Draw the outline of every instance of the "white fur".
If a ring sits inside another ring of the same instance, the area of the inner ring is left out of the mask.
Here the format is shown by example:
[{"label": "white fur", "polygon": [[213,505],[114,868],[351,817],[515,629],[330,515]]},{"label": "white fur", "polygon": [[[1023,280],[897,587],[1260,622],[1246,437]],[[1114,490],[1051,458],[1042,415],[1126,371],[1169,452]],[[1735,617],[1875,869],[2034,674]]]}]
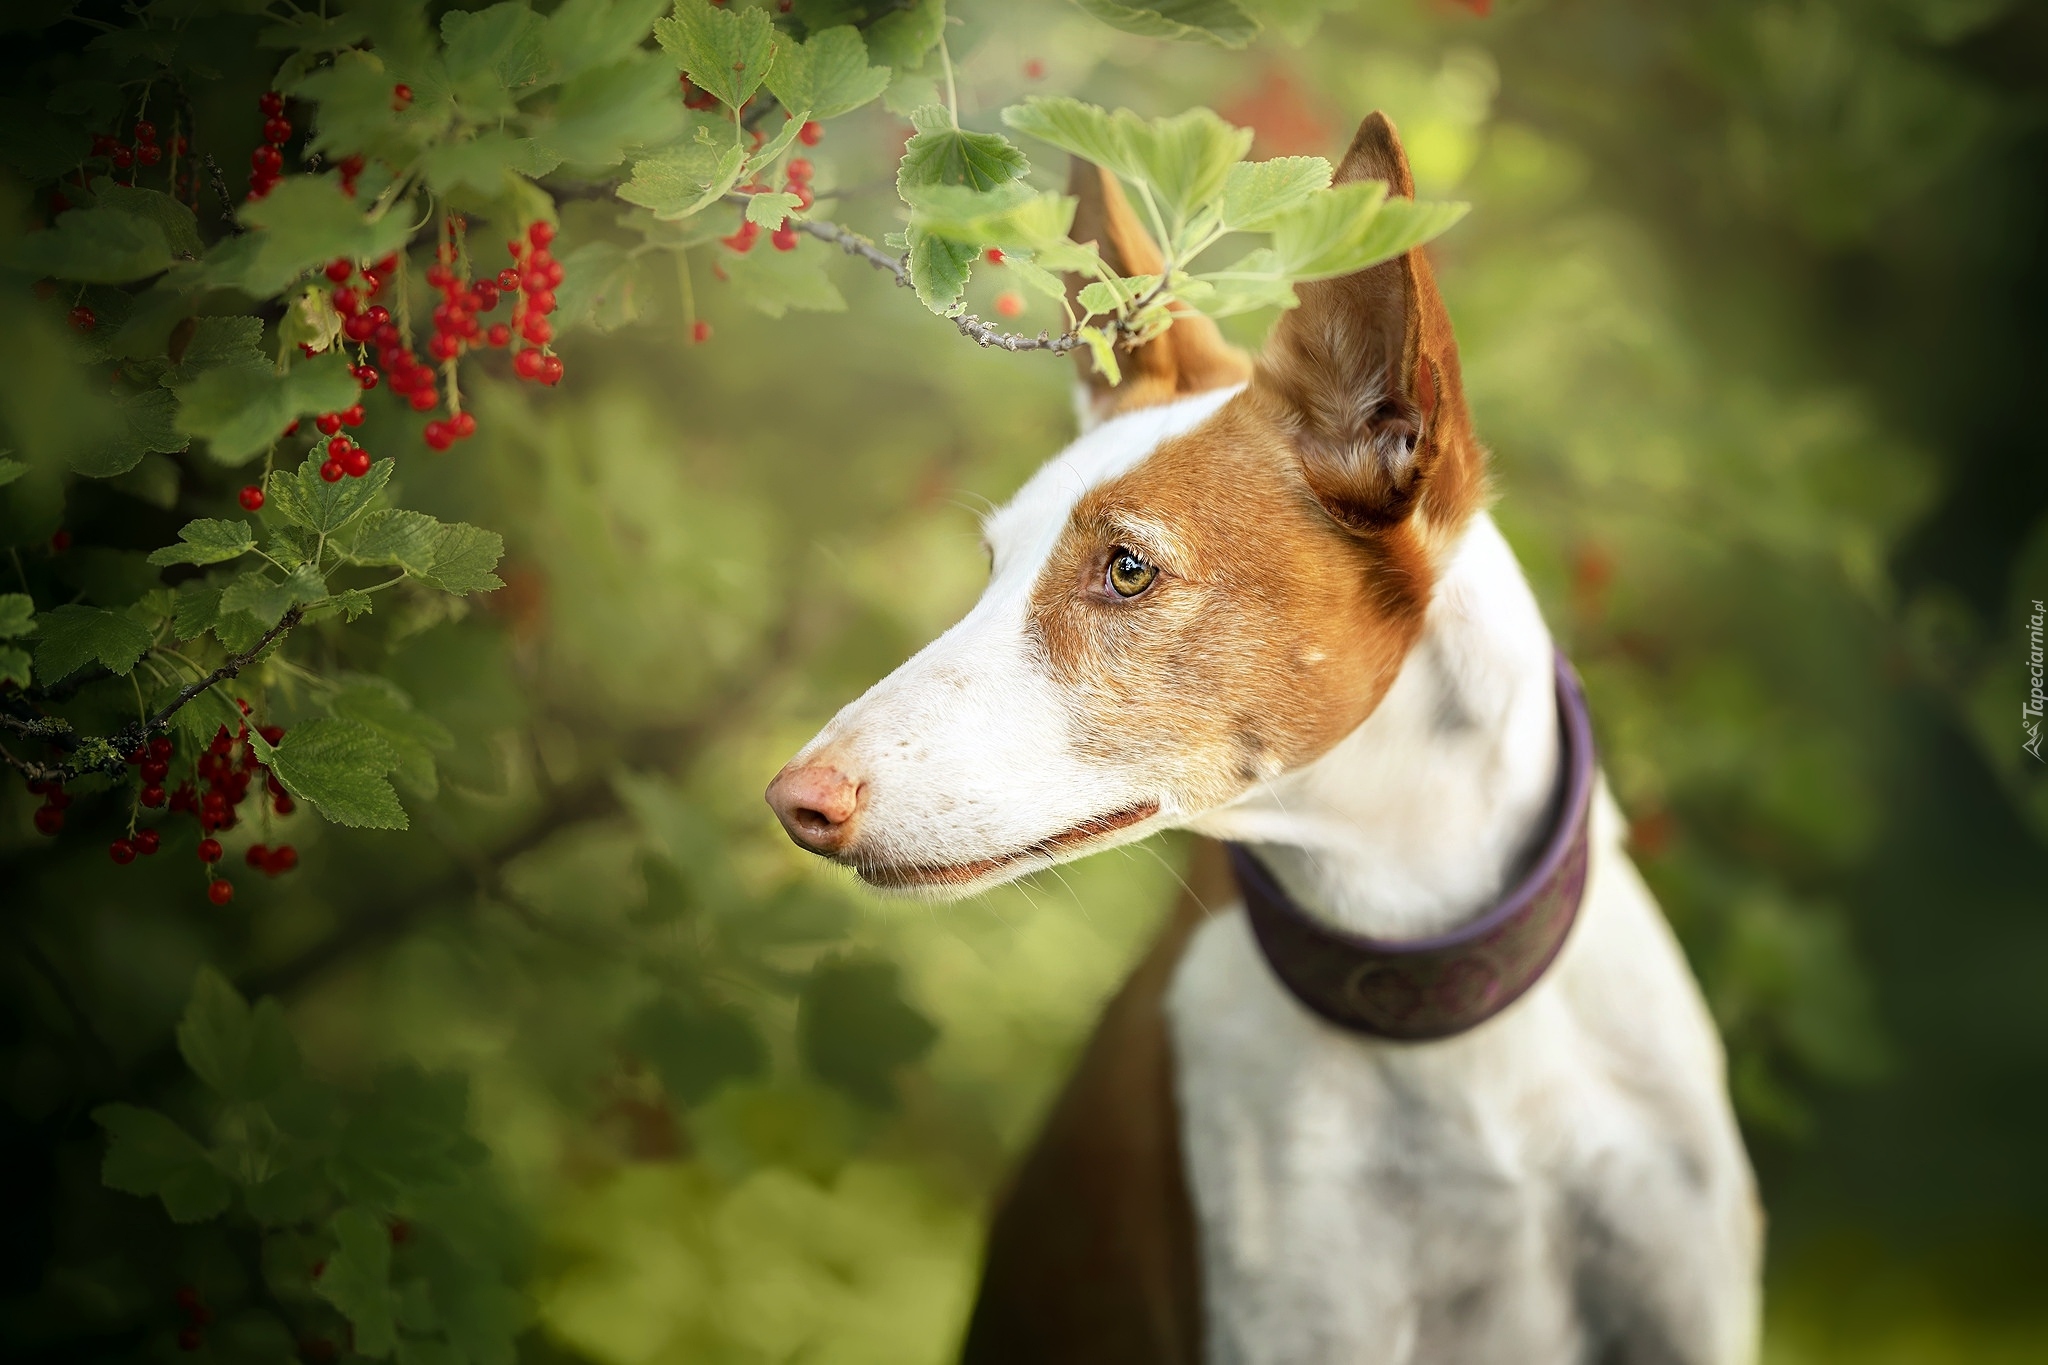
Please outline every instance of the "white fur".
[{"label": "white fur", "polygon": [[[1554,969],[1504,1015],[1458,1038],[1423,1045],[1381,1044],[1322,1023],[1283,991],[1257,952],[1238,906],[1222,907],[1193,939],[1168,993],[1185,1154],[1201,1237],[1210,1361],[1382,1365],[1744,1365],[1755,1357],[1759,1224],[1748,1167],[1725,1095],[1719,1042],[1673,938],[1621,848],[1618,817],[1603,789],[1597,806],[1589,887],[1580,920]],[[1176,824],[1253,844],[1303,906],[1356,930],[1398,937],[1439,930],[1478,914],[1516,877],[1551,815],[1559,753],[1549,636],[1510,549],[1486,516],[1474,518],[1436,590],[1422,637],[1378,711],[1327,755],[1214,811],[1165,810],[1094,848]],[[836,717],[799,760],[830,760],[864,780],[863,858],[953,866],[1013,853],[1092,817],[1158,796],[1138,775],[1093,762],[1070,742],[1057,687],[1027,641],[1027,600],[1077,498],[1215,412],[1232,390],[1115,418],[1087,431],[989,520],[993,581],[969,616]],[[1034,855],[947,891],[973,890],[1055,860]]]}]

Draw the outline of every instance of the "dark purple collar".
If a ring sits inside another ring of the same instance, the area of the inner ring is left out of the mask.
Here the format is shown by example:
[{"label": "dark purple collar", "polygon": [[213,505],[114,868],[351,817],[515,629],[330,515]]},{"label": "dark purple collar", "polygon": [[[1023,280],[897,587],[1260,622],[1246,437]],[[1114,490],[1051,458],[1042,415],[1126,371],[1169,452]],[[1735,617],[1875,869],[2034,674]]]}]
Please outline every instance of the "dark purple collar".
[{"label": "dark purple collar", "polygon": [[1564,762],[1561,814],[1532,869],[1499,903],[1476,920],[1444,934],[1416,940],[1388,941],[1357,935],[1321,922],[1299,907],[1245,846],[1227,845],[1255,938],[1275,975],[1302,1004],[1335,1024],[1371,1036],[1404,1041],[1440,1040],[1469,1030],[1505,1009],[1533,985],[1553,961],[1573,925],[1583,896],[1588,866],[1590,808],[1596,768],[1589,713],[1577,676],[1560,653],[1556,660],[1556,686]]}]

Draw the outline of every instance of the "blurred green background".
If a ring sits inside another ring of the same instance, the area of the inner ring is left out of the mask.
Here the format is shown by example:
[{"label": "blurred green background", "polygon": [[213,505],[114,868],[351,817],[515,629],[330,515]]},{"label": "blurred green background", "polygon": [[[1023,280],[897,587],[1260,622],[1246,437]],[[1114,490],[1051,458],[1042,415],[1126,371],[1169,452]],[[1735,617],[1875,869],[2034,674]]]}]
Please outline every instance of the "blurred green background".
[{"label": "blurred green background", "polygon": [[[11,1359],[178,1358],[170,1287],[198,1277],[225,1311],[259,1296],[232,1235],[99,1187],[97,1102],[191,1103],[170,1035],[201,963],[283,1003],[316,1072],[349,1083],[403,1060],[466,1078],[498,1248],[530,1296],[523,1359],[598,1362],[941,1362],[958,1342],[989,1199],[1175,888],[1176,841],[1105,855],[976,901],[942,907],[875,899],[791,848],[758,796],[767,778],[832,712],[961,613],[981,585],[975,518],[1072,434],[1067,363],[978,351],[858,262],[835,264],[846,309],[760,318],[721,293],[710,250],[696,257],[692,292],[714,338],[688,345],[679,282],[635,296],[636,325],[563,343],[570,379],[545,395],[484,386],[477,440],[404,466],[409,504],[504,532],[507,586],[466,617],[378,621],[378,663],[454,736],[410,834],[351,832],[293,816],[303,870],[209,907],[184,840],[150,867],[114,868],[94,838],[39,839],[19,790],[0,798],[4,1262],[0,1331]],[[1160,114],[1204,103],[1259,131],[1258,155],[1340,152],[1358,116],[1384,107],[1400,124],[1423,196],[1470,199],[1473,214],[1434,248],[1481,434],[1494,449],[1500,518],[1590,689],[1606,764],[1644,866],[1711,997],[1771,1220],[1767,1359],[1776,1364],[2048,1361],[2048,989],[2048,779],[2021,749],[2028,604],[2048,594],[2048,465],[2039,433],[2048,149],[2048,10],[2002,0],[1528,0],[1482,17],[1450,3],[1270,4],[1276,29],[1243,53],[1131,37],[1047,0],[960,5],[952,43],[970,123],[1040,88]],[[813,155],[832,216],[880,236],[902,124],[879,110],[837,126]],[[112,489],[79,485],[64,518],[84,539],[155,546],[176,520]],[[603,233],[603,206],[576,203],[564,238]],[[1003,271],[984,268],[971,303],[988,316]],[[1058,326],[1038,300],[1019,327]],[[1253,345],[1269,316],[1231,324]]]}]

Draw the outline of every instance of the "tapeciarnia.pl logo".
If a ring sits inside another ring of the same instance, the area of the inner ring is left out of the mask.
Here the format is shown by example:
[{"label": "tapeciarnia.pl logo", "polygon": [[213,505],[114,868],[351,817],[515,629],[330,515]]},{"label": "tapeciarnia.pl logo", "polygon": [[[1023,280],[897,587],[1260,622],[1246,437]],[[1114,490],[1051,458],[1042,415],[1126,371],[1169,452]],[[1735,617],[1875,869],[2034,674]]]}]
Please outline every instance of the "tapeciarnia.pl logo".
[{"label": "tapeciarnia.pl logo", "polygon": [[2048,703],[2048,695],[2044,695],[2044,620],[2048,620],[2048,609],[2040,599],[2032,602],[2033,612],[2029,621],[2029,643],[2028,669],[2030,676],[2029,696],[2023,706],[2022,721],[2027,737],[2022,747],[2038,761],[2044,761],[2042,750],[2042,718]]}]

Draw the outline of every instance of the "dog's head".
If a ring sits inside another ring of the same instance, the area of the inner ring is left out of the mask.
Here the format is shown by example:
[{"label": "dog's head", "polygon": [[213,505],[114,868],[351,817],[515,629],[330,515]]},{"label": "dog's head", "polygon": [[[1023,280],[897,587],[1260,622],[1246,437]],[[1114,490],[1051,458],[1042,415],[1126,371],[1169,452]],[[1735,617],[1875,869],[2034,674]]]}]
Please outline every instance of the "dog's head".
[{"label": "dog's head", "polygon": [[[1217,810],[1259,783],[1318,757],[1372,714],[1414,642],[1447,550],[1482,498],[1482,457],[1471,436],[1451,327],[1421,251],[1366,271],[1304,286],[1257,362],[1225,344],[1211,321],[1189,313],[1130,357],[1122,385],[1084,380],[1089,430],[1045,466],[984,527],[993,567],[986,593],[963,620],[845,709],[775,777],[767,798],[796,843],[851,867],[876,886],[960,895]],[[1158,253],[1107,172],[1076,164],[1076,239],[1093,240],[1122,275],[1157,269]],[[1388,181],[1391,194],[1413,195],[1412,179],[1392,123],[1377,113],[1363,123],[1335,179]]]}]

